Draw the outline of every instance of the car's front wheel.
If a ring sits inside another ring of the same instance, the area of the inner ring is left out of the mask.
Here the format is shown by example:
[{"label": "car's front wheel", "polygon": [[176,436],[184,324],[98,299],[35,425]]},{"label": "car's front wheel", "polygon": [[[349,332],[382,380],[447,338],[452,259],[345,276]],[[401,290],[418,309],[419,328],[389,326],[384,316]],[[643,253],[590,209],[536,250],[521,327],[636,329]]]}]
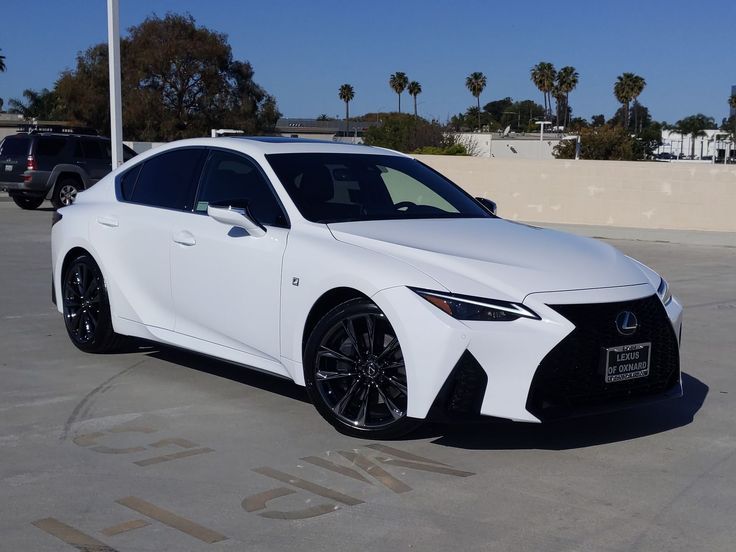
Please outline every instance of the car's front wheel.
[{"label": "car's front wheel", "polygon": [[393,327],[378,306],[366,299],[352,299],[331,310],[319,321],[308,339],[304,357],[305,377],[308,394],[320,414],[341,432],[354,436],[375,439],[398,438],[416,428],[422,421],[407,417],[408,385],[402,350]]},{"label": "car's front wheel", "polygon": [[83,189],[78,181],[71,178],[65,178],[58,182],[52,195],[51,202],[56,209],[70,205],[75,201],[77,194]]},{"label": "car's front wheel", "polygon": [[122,344],[123,337],[113,332],[110,307],[102,274],[96,262],[87,254],[81,254],[69,262],[62,276],[62,300],[64,320],[67,332],[74,345],[84,352],[103,353],[115,350]]}]

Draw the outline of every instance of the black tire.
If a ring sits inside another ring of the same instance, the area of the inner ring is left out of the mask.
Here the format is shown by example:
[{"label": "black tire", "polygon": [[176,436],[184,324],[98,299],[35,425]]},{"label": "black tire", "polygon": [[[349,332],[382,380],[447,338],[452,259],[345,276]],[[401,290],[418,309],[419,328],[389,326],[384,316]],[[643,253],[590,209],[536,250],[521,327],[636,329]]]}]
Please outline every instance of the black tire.
[{"label": "black tire", "polygon": [[57,209],[67,206],[72,204],[78,193],[84,189],[78,180],[71,178],[63,178],[55,186],[51,199],[52,205]]},{"label": "black tire", "polygon": [[318,322],[307,341],[304,357],[306,389],[317,411],[340,432],[351,436],[370,439],[391,439],[401,437],[421,425],[421,420],[407,417],[407,380],[400,344],[388,319],[376,305],[367,299],[352,299],[331,310]]},{"label": "black tire", "polygon": [[65,327],[72,342],[80,350],[91,353],[102,353],[111,352],[121,347],[125,338],[113,332],[109,303],[102,273],[92,257],[83,253],[69,262],[62,276],[61,288],[61,297]]},{"label": "black tire", "polygon": [[16,205],[25,210],[34,210],[40,206],[44,202],[44,197],[38,197],[18,195],[11,195],[12,198]]}]

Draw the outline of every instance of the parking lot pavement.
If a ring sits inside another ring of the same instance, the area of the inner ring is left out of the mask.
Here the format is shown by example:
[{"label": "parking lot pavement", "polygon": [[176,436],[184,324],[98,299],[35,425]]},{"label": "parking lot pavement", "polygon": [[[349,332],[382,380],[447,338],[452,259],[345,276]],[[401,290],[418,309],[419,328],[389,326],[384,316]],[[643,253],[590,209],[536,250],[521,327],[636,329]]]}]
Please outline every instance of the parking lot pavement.
[{"label": "parking lot pavement", "polygon": [[230,550],[540,550],[548,551],[733,550],[736,512],[736,248],[647,242],[644,231],[637,240],[610,242],[663,273],[686,306],[683,353],[685,399],[651,407],[551,425],[491,423],[451,427],[433,426],[406,440],[387,443],[365,442],[338,434],[315,413],[302,390],[291,383],[189,353],[145,344],[121,355],[86,355],[73,348],[50,301],[49,211],[22,211],[6,201],[0,208],[0,550],[193,551]]}]

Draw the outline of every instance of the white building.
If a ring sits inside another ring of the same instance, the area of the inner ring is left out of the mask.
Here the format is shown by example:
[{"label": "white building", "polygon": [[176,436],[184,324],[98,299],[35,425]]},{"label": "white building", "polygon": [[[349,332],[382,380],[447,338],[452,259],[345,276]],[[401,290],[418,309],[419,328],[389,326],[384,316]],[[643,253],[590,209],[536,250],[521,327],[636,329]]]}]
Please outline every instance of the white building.
[{"label": "white building", "polygon": [[[711,160],[715,153],[716,159],[733,156],[735,150],[733,142],[728,133],[724,131],[715,129],[704,130],[705,136],[694,138],[694,160]],[[693,139],[691,135],[683,135],[677,131],[662,130],[662,144],[654,153],[668,153],[678,158],[682,155],[688,159],[693,153]]]}]

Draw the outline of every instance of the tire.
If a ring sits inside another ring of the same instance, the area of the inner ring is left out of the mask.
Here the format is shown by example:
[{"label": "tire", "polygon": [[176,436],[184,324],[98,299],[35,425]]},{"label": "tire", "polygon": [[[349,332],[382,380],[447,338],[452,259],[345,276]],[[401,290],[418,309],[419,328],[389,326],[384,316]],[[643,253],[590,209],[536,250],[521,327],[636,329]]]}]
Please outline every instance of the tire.
[{"label": "tire", "polygon": [[67,332],[73,344],[82,351],[90,353],[102,353],[111,352],[121,347],[125,339],[113,331],[109,302],[102,273],[93,259],[88,254],[81,254],[69,262],[62,276],[62,285],[61,296],[64,321]]},{"label": "tire", "polygon": [[39,197],[16,195],[11,195],[12,198],[16,205],[25,210],[34,210],[40,206],[44,202],[44,197]]},{"label": "tire", "polygon": [[84,189],[78,180],[71,178],[64,178],[57,183],[51,198],[52,205],[57,209],[67,206],[72,204],[78,193]]},{"label": "tire", "polygon": [[317,324],[308,339],[305,350],[304,363],[306,389],[315,407],[322,416],[340,432],[351,436],[370,439],[390,439],[400,437],[419,427],[421,420],[406,417],[408,391],[405,368],[400,345],[391,324],[380,309],[371,301],[361,298],[345,302],[328,312]]}]

